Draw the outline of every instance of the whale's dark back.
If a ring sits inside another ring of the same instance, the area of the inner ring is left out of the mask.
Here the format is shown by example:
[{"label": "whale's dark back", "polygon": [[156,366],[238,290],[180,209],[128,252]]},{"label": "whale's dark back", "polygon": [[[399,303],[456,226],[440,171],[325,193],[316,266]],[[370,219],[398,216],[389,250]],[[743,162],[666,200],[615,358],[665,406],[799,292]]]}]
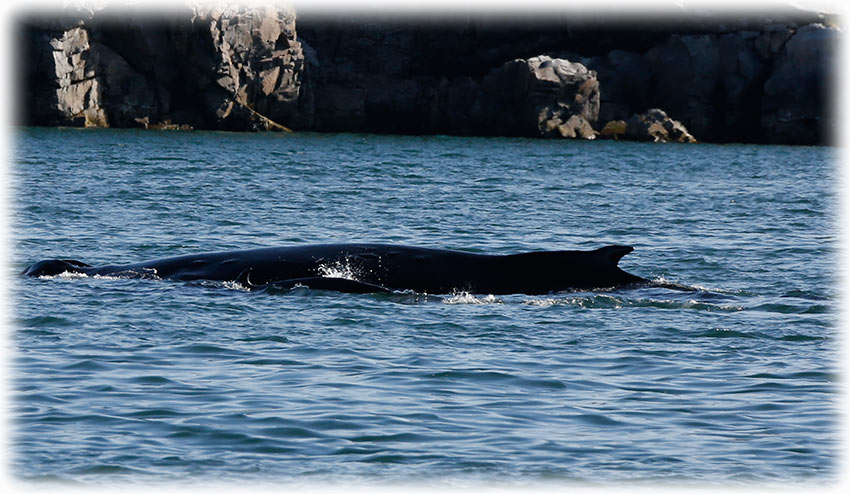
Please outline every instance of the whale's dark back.
[{"label": "whale's dark back", "polygon": [[[54,276],[65,272],[132,277],[153,277],[182,280],[238,281],[254,287],[294,280],[309,284],[310,279],[348,278],[363,283],[392,290],[411,290],[423,293],[445,293],[465,291],[472,293],[506,294],[515,293],[538,294],[575,289],[608,288],[647,281],[642,278],[626,273],[618,267],[619,260],[634,249],[628,246],[609,246],[591,251],[546,251],[507,255],[490,255],[451,250],[376,244],[325,244],[317,245],[257,249],[188,255],[131,264],[93,267],[79,261],[59,259],[40,261],[22,273],[31,276]],[[342,287],[354,286],[350,283],[338,285]],[[316,285],[329,286],[317,281]]]}]

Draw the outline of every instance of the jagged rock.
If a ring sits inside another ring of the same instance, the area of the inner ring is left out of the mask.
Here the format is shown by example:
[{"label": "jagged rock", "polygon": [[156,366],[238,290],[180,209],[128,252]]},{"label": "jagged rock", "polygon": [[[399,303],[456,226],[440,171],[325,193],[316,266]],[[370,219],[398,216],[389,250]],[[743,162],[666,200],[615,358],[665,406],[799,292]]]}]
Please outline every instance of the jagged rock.
[{"label": "jagged rock", "polygon": [[[560,118],[555,118],[546,122],[548,128],[554,125],[560,137],[566,138],[595,139],[597,134],[590,123],[581,115],[571,115],[566,122],[561,122]],[[553,135],[548,132],[543,135]]]},{"label": "jagged rock", "polygon": [[770,142],[800,144],[821,144],[830,138],[833,115],[826,114],[830,109],[828,101],[834,76],[834,68],[838,67],[836,53],[840,35],[838,29],[818,24],[812,24],[799,29],[785,45],[769,78],[764,85],[761,125]]},{"label": "jagged rock", "polygon": [[53,49],[53,70],[58,87],[55,91],[55,111],[59,120],[78,121],[87,126],[107,127],[111,125],[122,127],[132,126],[139,115],[158,117],[169,104],[167,92],[154,89],[150,81],[135,71],[122,58],[109,48],[93,40],[88,28],[75,27],[52,39],[50,44]]},{"label": "jagged rock", "polygon": [[651,109],[641,114],[636,114],[629,119],[626,123],[625,133],[622,135],[624,139],[640,141],[667,142],[693,143],[697,141],[687,130],[681,123],[668,117],[666,113],[659,109]]},{"label": "jagged rock", "polygon": [[95,75],[94,63],[90,60],[91,52],[91,44],[88,29],[77,27],[64,32],[50,40],[49,44],[52,49],[52,75],[57,86],[54,93],[46,95],[52,103],[50,110],[56,113],[57,120],[84,126],[109,126],[102,107],[100,84]]},{"label": "jagged rock", "polygon": [[302,50],[295,33],[295,15],[292,9],[269,6],[253,7],[220,7],[213,5],[197,8],[194,24],[208,30],[213,50],[213,84],[205,90],[205,99],[215,111],[215,115],[223,128],[247,126],[252,129],[271,130],[298,121],[305,62]]},{"label": "jagged rock", "polygon": [[[599,108],[599,87],[594,73],[581,64],[546,56],[538,56],[527,60],[517,59],[506,63],[486,75],[481,83],[480,94],[471,108],[472,118],[486,134],[561,137],[566,136],[588,138],[595,136],[590,127],[598,118]],[[571,120],[575,116],[582,118]]]}]

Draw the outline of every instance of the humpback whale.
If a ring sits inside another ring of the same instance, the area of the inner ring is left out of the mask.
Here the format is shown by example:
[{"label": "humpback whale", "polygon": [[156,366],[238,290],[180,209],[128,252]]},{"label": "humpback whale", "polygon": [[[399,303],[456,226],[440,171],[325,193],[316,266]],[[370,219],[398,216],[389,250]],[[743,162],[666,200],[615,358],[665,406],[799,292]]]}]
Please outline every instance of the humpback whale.
[{"label": "humpback whale", "polygon": [[296,286],[353,293],[367,293],[411,290],[418,293],[437,294],[464,292],[476,294],[519,294],[540,295],[559,291],[613,288],[627,285],[649,283],[646,279],[627,273],[618,267],[619,260],[634,249],[630,246],[612,245],[588,251],[567,250],[559,251],[540,251],[503,255],[492,255],[451,250],[380,244],[357,243],[353,244],[329,244],[263,248],[185,255],[130,264],[95,266],[71,259],[50,259],[37,262],[21,273],[30,276],[56,276],[64,273],[187,281],[202,280],[238,283],[250,289],[260,289],[268,287],[290,288]]}]

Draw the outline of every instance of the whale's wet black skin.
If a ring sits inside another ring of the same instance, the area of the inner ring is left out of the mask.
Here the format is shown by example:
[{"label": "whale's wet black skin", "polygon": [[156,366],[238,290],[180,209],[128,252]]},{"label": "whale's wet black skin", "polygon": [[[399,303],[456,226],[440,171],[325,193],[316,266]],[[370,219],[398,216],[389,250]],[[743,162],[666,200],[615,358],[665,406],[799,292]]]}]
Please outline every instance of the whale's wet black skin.
[{"label": "whale's wet black skin", "polygon": [[449,250],[376,244],[324,244],[267,248],[187,255],[124,265],[91,266],[80,261],[55,259],[37,262],[22,273],[31,276],[54,276],[64,273],[178,280],[206,280],[237,283],[250,288],[306,286],[310,288],[362,293],[411,290],[419,293],[440,294],[463,292],[478,294],[525,294],[536,295],[569,290],[614,288],[627,285],[649,283],[646,279],[627,273],[618,267],[618,261],[634,247],[613,245],[590,251],[544,251],[505,255],[490,255]]}]

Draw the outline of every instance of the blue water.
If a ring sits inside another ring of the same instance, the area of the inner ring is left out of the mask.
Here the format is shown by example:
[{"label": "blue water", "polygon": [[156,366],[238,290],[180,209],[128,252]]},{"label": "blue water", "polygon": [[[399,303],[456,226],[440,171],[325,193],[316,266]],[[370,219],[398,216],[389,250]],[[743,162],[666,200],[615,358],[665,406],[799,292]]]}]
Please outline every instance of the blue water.
[{"label": "blue water", "polygon": [[[829,484],[838,478],[837,151],[831,148],[356,135],[192,133],[24,128],[15,134],[11,168],[12,262],[7,268],[13,298],[11,469],[18,480],[93,484],[225,481],[285,484],[412,484],[416,485],[669,483],[691,485]],[[532,296],[342,294],[301,288],[256,293],[214,283],[74,277],[24,278],[16,274],[41,258],[74,258],[96,265],[228,249],[354,241],[385,242],[503,254],[546,249],[590,249],[614,242],[637,248],[620,262],[629,273],[697,288],[691,292],[651,287]]]}]

